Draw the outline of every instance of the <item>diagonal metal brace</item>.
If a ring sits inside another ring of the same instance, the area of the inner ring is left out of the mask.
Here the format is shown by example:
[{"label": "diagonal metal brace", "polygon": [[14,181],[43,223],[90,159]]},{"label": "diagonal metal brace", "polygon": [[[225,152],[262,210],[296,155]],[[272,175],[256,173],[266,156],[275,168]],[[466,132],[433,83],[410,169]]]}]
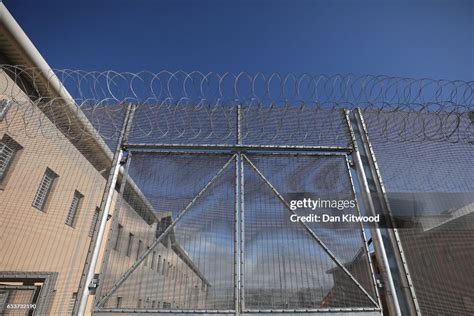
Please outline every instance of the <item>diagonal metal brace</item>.
[{"label": "diagonal metal brace", "polygon": [[[371,296],[363,287],[352,275],[347,269],[337,258],[325,244],[313,231],[307,224],[303,222],[299,222],[304,228],[311,236],[323,249],[331,258],[347,275],[370,300],[376,307],[379,307],[378,303]],[[258,169],[250,160],[244,153],[242,156],[249,164],[252,168],[259,176],[269,187],[272,191],[291,213],[297,215],[295,211],[291,210],[291,207],[283,197],[269,181]]]},{"label": "diagonal metal brace", "polygon": [[237,157],[235,153],[224,165],[213,177],[187,205],[183,210],[181,210],[175,221],[164,230],[155,240],[150,246],[135,262],[122,276],[100,300],[98,301],[97,306],[102,306],[115,292],[128,278],[138,267],[145,259],[161,242],[174,228],[177,224],[182,218],[190,209],[195,203],[208,189],[223,172],[232,161]]}]

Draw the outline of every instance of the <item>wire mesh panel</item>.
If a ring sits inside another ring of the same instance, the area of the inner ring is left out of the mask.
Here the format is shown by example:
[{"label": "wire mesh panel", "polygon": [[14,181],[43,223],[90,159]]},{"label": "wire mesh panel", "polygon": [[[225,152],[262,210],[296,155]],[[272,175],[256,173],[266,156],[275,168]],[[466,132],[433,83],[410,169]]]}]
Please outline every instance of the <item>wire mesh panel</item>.
[{"label": "wire mesh panel", "polygon": [[277,104],[265,105],[263,104],[242,106],[242,118],[241,122],[242,134],[242,143],[247,144],[274,145],[299,146],[323,146],[346,147],[350,146],[350,139],[347,127],[344,123],[344,116],[342,110],[327,108],[322,108],[314,105],[306,104],[299,105],[286,103],[286,104]]},{"label": "wire mesh panel", "polygon": [[[397,132],[381,129],[378,123],[381,116],[365,113],[364,117],[390,205],[398,230],[422,315],[470,315],[474,313],[474,269],[472,264],[474,251],[474,180],[474,149],[465,133],[474,126],[466,115],[458,116],[458,126],[462,127],[459,132],[453,133],[446,131],[455,142],[451,142],[443,136],[444,130],[440,130],[440,120],[429,113],[409,117],[404,113],[384,113],[384,120],[397,124],[404,122],[409,132],[418,129],[421,124],[431,125],[431,133],[420,134],[407,140],[401,141]],[[446,121],[452,115],[445,114]]]},{"label": "wire mesh panel", "polygon": [[[148,204],[138,206],[134,197],[124,194],[122,198],[116,230],[109,242],[112,249],[101,278],[103,283],[98,298],[102,298],[101,307],[108,309],[166,310],[234,310],[234,201],[235,173],[232,155],[213,155],[146,153],[132,153],[129,175],[140,188]],[[138,266],[124,279],[119,279],[137,262]]]},{"label": "wire mesh panel", "polygon": [[312,206],[293,210],[290,201],[306,198],[326,200],[350,200],[355,198],[344,156],[290,156],[286,155],[266,156],[247,155],[249,159],[244,166],[245,200],[244,284],[245,308],[259,310],[341,308],[374,307],[375,292],[364,241],[362,237],[360,223],[300,222],[292,222],[293,214],[303,216],[325,214],[329,216],[359,214],[355,206],[343,210],[329,207],[315,210]]}]

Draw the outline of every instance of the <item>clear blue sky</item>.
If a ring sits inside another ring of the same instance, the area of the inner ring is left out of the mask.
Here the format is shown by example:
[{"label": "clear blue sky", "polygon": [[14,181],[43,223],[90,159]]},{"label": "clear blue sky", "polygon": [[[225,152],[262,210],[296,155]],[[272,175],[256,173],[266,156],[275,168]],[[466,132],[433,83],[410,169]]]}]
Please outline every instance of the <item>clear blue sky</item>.
[{"label": "clear blue sky", "polygon": [[52,67],[91,70],[115,69],[120,71],[159,70],[177,70],[270,72],[382,74],[400,76],[474,80],[474,1],[462,0],[403,1],[287,0],[246,0],[241,1],[205,0],[128,0],[76,1],[54,0],[42,1],[20,0],[4,0],[5,4]]}]

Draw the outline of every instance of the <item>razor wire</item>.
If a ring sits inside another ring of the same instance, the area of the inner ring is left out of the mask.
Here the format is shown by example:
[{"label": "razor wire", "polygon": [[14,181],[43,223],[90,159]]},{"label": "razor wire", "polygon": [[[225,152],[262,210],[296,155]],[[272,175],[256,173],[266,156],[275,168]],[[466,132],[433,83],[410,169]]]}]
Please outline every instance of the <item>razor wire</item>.
[{"label": "razor wire", "polygon": [[[235,138],[236,107],[241,107],[243,114],[243,139],[248,138],[254,140],[281,137],[293,138],[298,142],[312,140],[311,135],[324,120],[326,113],[337,112],[343,109],[361,108],[364,113],[371,113],[367,125],[376,127],[382,139],[399,142],[414,141],[446,141],[454,143],[474,143],[474,82],[393,77],[382,75],[329,75],[262,73],[228,73],[171,71],[149,72],[86,71],[63,69],[49,70],[0,64],[0,75],[5,77],[6,84],[0,87],[0,99],[11,108],[34,104],[42,111],[72,139],[91,133],[87,126],[77,124],[77,112],[82,112],[104,140],[116,140],[122,127],[120,119],[123,115],[123,104],[134,103],[143,118],[135,124],[134,132],[136,139],[152,138],[159,141],[172,136],[172,140],[178,142],[183,139],[220,142]],[[29,111],[19,111],[25,130],[31,125],[40,126],[34,133],[42,132],[42,122],[31,123],[38,118]],[[339,128],[346,122],[337,120],[319,133]],[[6,117],[4,124],[8,130],[9,122]]]}]

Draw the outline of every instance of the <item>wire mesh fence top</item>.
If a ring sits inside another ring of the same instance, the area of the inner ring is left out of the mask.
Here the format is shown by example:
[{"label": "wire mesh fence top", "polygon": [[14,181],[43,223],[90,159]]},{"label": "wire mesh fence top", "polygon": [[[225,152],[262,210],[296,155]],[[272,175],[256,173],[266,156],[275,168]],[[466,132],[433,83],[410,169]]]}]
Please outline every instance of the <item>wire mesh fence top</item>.
[{"label": "wire mesh fence top", "polygon": [[[314,142],[331,134],[337,143],[343,137],[335,132],[344,123],[342,119],[334,119],[334,112],[358,107],[371,115],[366,124],[377,126],[384,138],[400,141],[415,140],[447,140],[451,142],[472,142],[474,137],[474,82],[404,78],[368,75],[360,76],[351,75],[269,74],[229,73],[175,72],[163,71],[156,73],[145,71],[136,73],[111,71],[91,72],[76,70],[46,70],[6,65],[0,65],[2,107],[19,107],[34,104],[56,124],[63,126],[63,132],[83,134],[97,131],[103,139],[116,139],[120,131],[125,104],[136,104],[138,108],[134,132],[137,139],[154,138],[156,142],[194,140],[200,143],[234,141],[237,127],[237,106],[241,109],[242,136],[250,142],[266,142],[286,136],[288,143]],[[21,122],[27,127],[35,118],[31,111],[22,111]],[[75,121],[85,113],[84,122],[78,125]]]}]

